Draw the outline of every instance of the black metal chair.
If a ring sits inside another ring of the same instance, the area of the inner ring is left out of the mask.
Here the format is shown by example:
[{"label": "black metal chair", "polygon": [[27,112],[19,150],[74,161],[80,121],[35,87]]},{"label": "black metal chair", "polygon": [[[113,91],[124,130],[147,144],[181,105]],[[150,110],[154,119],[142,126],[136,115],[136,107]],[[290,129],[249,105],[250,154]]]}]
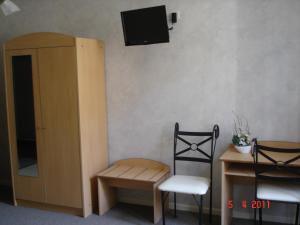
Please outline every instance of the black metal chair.
[{"label": "black metal chair", "polygon": [[[212,132],[194,132],[180,131],[178,122],[175,124],[174,141],[174,175],[165,181],[158,187],[161,192],[162,210],[162,215],[163,225],[165,225],[165,211],[164,206],[169,193],[172,192],[174,193],[174,212],[175,218],[177,213],[176,204],[176,193],[192,194],[196,202],[199,207],[199,225],[203,224],[202,223],[202,207],[203,197],[207,192],[208,189],[210,189],[210,197],[209,220],[211,224],[212,218],[212,190],[213,182],[212,178],[213,170],[213,163],[214,153],[216,145],[216,141],[219,136],[219,125],[214,125]],[[176,175],[176,160],[180,161],[201,162],[210,164],[210,179],[204,177]],[[205,139],[197,143],[191,143],[181,136],[193,136],[206,137]],[[198,147],[210,141],[211,141],[210,150],[209,154]],[[182,150],[177,151],[177,140],[183,141],[182,142],[188,146],[188,147]],[[190,151],[199,153],[197,157],[184,156],[183,154]],[[196,195],[200,195],[200,201],[197,200]],[[164,195],[166,191],[167,195]]]},{"label": "black metal chair", "polygon": [[[300,159],[300,148],[278,148],[261,145],[254,138],[253,156],[254,160],[255,178],[255,201],[266,201],[266,200],[285,203],[296,204],[296,214],[295,225],[298,225],[299,212],[300,204],[300,169],[291,165],[294,162]],[[283,155],[289,154],[288,160],[284,161],[278,160],[278,157],[274,157],[274,153],[278,155],[285,154]],[[262,225],[262,207],[259,207],[259,225]],[[261,160],[267,161],[271,165],[264,166],[260,165]],[[257,212],[256,207],[254,210],[254,224],[257,224],[256,216]],[[273,157],[269,155],[273,153]]]}]

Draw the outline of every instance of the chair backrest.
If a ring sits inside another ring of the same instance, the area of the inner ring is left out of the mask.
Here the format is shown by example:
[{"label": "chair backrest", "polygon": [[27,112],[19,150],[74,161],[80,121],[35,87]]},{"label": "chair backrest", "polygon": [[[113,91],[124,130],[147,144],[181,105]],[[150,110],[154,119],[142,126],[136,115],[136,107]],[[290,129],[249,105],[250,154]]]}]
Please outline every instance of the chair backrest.
[{"label": "chair backrest", "polygon": [[[214,125],[212,131],[206,132],[198,132],[180,131],[179,129],[179,125],[176,121],[174,135],[174,176],[176,173],[176,161],[183,161],[200,162],[207,163],[211,165],[211,171],[212,173],[212,168],[213,160],[216,144],[216,142],[219,136],[219,127],[218,125]],[[190,136],[207,137],[204,139],[197,143],[192,143],[184,138],[183,136]],[[211,141],[210,150],[208,153],[201,149],[200,146],[208,142]],[[177,148],[177,144],[178,140],[182,142],[187,145],[187,148],[179,150],[178,152]],[[189,151],[200,153],[196,155],[198,156],[186,157],[188,156],[183,156],[184,153],[191,152]]]},{"label": "chair backrest", "polygon": [[[300,168],[293,165],[296,161],[300,160],[300,148],[296,148],[272,147],[260,144],[258,142],[256,139],[254,139],[253,152],[254,165],[256,180],[261,180],[280,181],[278,182],[287,181],[290,183],[300,183]],[[263,161],[264,165],[261,164]]]}]

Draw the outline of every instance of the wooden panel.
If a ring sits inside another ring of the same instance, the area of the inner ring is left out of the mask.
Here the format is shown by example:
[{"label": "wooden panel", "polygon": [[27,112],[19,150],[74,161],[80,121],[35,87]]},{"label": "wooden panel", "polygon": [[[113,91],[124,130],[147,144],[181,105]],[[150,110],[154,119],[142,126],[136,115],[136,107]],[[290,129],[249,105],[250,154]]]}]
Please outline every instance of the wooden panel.
[{"label": "wooden panel", "polygon": [[148,168],[155,169],[165,169],[169,170],[169,166],[163,163],[156,161],[147,159],[139,158],[132,158],[128,159],[125,159],[117,161],[113,164],[118,165],[124,165],[135,166]]},{"label": "wooden panel", "polygon": [[43,126],[45,171],[46,203],[77,208],[82,208],[81,172],[78,113],[78,104],[76,66],[76,56],[74,47],[61,47],[57,48],[44,48],[38,50],[39,67],[42,109],[43,115],[42,126]]},{"label": "wooden panel", "polygon": [[11,49],[19,49],[38,48],[48,47],[69,46],[74,46],[75,44],[75,38],[71,36],[55,33],[41,32],[43,33],[35,33],[29,34],[12,39],[6,42],[5,47],[6,50]]},{"label": "wooden panel", "polygon": [[254,178],[255,176],[255,174],[254,169],[252,164],[233,163],[232,164],[228,163],[228,168],[223,172],[227,175],[236,176],[246,177],[250,177]]},{"label": "wooden panel", "polygon": [[100,177],[103,176],[107,173],[117,168],[118,167],[120,166],[118,165],[114,165],[105,170],[100,172],[101,173],[99,173],[96,175]]},{"label": "wooden panel", "polygon": [[[236,176],[254,178],[255,176],[255,172],[252,164],[232,163],[231,162],[228,168],[225,172],[226,175]],[[291,173],[287,171],[279,171],[281,170],[275,171],[267,171],[271,169],[270,168],[268,169],[269,166],[267,165],[259,165],[258,167],[267,172],[262,173],[262,175],[276,177],[287,177],[292,179],[293,178],[300,177],[293,173]]]},{"label": "wooden panel", "polygon": [[133,179],[138,180],[151,181],[152,179],[153,178],[159,173],[162,171],[155,169],[148,169],[146,170],[142,173],[140,174],[136,177]]},{"label": "wooden panel", "polygon": [[[165,173],[164,176],[160,177],[160,178],[153,186],[153,222],[154,224],[158,223],[161,218],[162,214],[162,207],[161,201],[162,201],[161,197],[161,193],[159,189],[158,188],[161,183],[167,179],[170,175],[169,173]],[[168,209],[168,205],[169,201],[168,196],[166,200],[165,198],[166,205],[165,203],[165,210]]]},{"label": "wooden panel", "polygon": [[169,174],[170,170],[171,169],[162,169],[164,170],[160,170],[160,172],[159,172],[153,177],[151,179],[152,182],[158,182],[161,178],[167,174]]},{"label": "wooden panel", "polygon": [[14,106],[12,109],[13,95],[12,97],[13,91],[12,81],[11,74],[11,69],[12,71],[10,58],[8,55],[8,50],[6,53],[5,48],[5,44],[3,45],[4,73],[5,94],[6,100],[6,106],[5,104],[7,116],[8,138],[8,142],[10,161],[10,173],[12,181],[12,192],[13,204],[16,205],[15,186],[14,182],[15,165],[13,152],[16,145],[15,140],[13,137],[15,134],[15,130],[14,132],[15,127],[14,110]]},{"label": "wooden panel", "polygon": [[[236,151],[233,145],[230,145],[220,158],[222,165],[222,187],[221,192],[222,196],[221,201],[221,225],[230,225],[232,218],[232,209],[228,208],[227,204],[229,200],[233,200],[233,183],[240,183],[248,185],[253,186],[254,178],[255,177],[253,165],[253,157],[249,154],[242,154]],[[266,141],[260,141],[259,144],[271,147],[290,148],[300,148],[300,143],[290,142]],[[295,157],[295,154],[277,153],[268,153],[271,157],[280,160],[284,161],[289,159]],[[260,167],[268,167],[271,162],[265,159],[261,159]],[[294,177],[295,176],[290,174],[284,173],[276,173],[277,176],[290,176]],[[291,165],[299,167],[300,165],[300,160],[298,160]]]},{"label": "wooden panel", "polygon": [[14,202],[16,198],[41,202],[44,202],[45,196],[43,181],[43,173],[42,146],[41,129],[36,129],[36,139],[38,167],[38,177],[19,176],[18,171],[18,159],[17,150],[16,129],[15,120],[14,97],[13,87],[12,66],[12,56],[31,55],[32,65],[33,92],[34,98],[34,102],[35,124],[37,128],[39,128],[41,121],[41,116],[39,94],[39,88],[37,58],[37,51],[33,49],[29,50],[5,51],[5,77],[6,99],[7,114],[8,132],[10,153],[13,185]]},{"label": "wooden panel", "polygon": [[300,143],[296,142],[279,141],[259,141],[259,144],[271,147],[280,148],[300,148]]},{"label": "wooden panel", "polygon": [[136,167],[127,165],[123,164],[125,165],[115,165],[100,173],[97,176],[105,178],[111,178],[126,179],[144,181],[151,182],[153,183],[158,181],[164,176],[169,173],[170,170],[164,169],[151,169],[144,167]]},{"label": "wooden panel", "polygon": [[105,213],[117,203],[117,193],[115,188],[110,187],[104,179],[98,178],[98,198],[99,204],[98,202],[99,208],[99,215],[103,215]]},{"label": "wooden panel", "polygon": [[120,176],[125,173],[132,168],[132,167],[125,165],[119,165],[119,166],[112,170],[108,172],[101,176],[106,177],[111,177],[115,178]]},{"label": "wooden panel", "polygon": [[168,166],[162,163],[155,161],[146,159],[135,158],[122,160],[117,161],[114,165],[102,172],[97,174],[97,176],[101,177],[114,178],[134,180],[145,181],[154,183],[160,180],[164,176],[169,173],[170,170]]},{"label": "wooden panel", "polygon": [[129,179],[133,179],[142,173],[146,170],[146,168],[140,167],[132,167],[132,168],[120,176],[119,176],[120,178]]},{"label": "wooden panel", "polygon": [[98,174],[99,187],[99,214],[102,215],[111,208],[115,201],[114,187],[130,189],[152,191],[153,193],[153,222],[156,223],[160,220],[161,216],[161,201],[160,192],[158,189],[159,184],[169,177],[170,171],[168,166],[162,163],[156,161],[144,159],[138,159],[136,158],[132,159],[128,159],[117,161],[113,166],[102,172]]},{"label": "wooden panel", "polygon": [[98,203],[98,197],[96,175],[97,173],[106,169],[108,165],[107,142],[107,127],[106,104],[105,78],[104,73],[104,47],[102,42],[95,40],[80,38],[76,38],[76,48],[78,68],[78,82],[79,104],[81,149],[82,175],[84,215],[87,216],[92,213],[92,207],[96,210]]},{"label": "wooden panel", "polygon": [[[224,152],[222,156],[220,158],[221,161],[231,162],[248,163],[253,163],[253,158],[251,154],[242,154],[238,152],[235,150],[233,145],[230,145],[226,152]],[[300,143],[289,142],[285,142],[267,141],[266,142],[262,141],[260,144],[272,147],[291,148],[300,148]],[[283,153],[275,153],[271,152],[273,153],[266,153],[270,156],[275,159],[280,159],[281,161],[285,161],[290,159],[296,156],[298,154],[290,153],[291,154]],[[272,162],[271,162],[265,158],[261,157],[259,159],[259,163],[264,164],[272,164]],[[297,160],[289,165],[296,166],[300,166],[300,159]]]},{"label": "wooden panel", "polygon": [[229,225],[231,224],[232,216],[232,209],[230,208],[228,208],[228,201],[233,200],[232,181],[231,183],[230,177],[225,174],[225,171],[227,171],[229,166],[230,165],[225,162],[222,162],[222,174],[221,183],[222,187],[221,194],[221,225]]},{"label": "wooden panel", "polygon": [[126,179],[114,178],[106,178],[102,177],[101,179],[106,182],[109,186],[114,187],[124,188],[129,189],[141,190],[152,191],[153,187],[153,183],[152,182],[137,180]]}]

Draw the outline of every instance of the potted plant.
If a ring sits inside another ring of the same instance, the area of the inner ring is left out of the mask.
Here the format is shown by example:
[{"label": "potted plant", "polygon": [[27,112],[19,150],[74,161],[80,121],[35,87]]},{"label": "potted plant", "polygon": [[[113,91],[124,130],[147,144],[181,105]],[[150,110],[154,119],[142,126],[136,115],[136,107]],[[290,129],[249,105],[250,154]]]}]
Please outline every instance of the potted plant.
[{"label": "potted plant", "polygon": [[249,153],[251,150],[251,144],[250,131],[249,127],[248,122],[245,118],[243,119],[237,115],[236,114],[234,121],[234,133],[232,139],[232,143],[234,144],[235,148],[235,149],[241,153]]}]

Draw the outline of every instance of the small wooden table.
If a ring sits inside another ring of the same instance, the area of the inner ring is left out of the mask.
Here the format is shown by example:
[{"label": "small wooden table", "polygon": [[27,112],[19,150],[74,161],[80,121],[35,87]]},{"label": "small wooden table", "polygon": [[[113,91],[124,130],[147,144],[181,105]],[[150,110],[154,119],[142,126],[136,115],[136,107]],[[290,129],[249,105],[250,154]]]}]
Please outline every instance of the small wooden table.
[{"label": "small wooden table", "polygon": [[[221,225],[230,225],[232,217],[232,209],[227,207],[227,201],[232,200],[233,194],[233,187],[234,183],[240,182],[245,183],[248,185],[254,185],[254,181],[255,175],[253,165],[253,158],[251,154],[242,154],[236,151],[233,145],[230,145],[220,158],[222,165],[222,185],[221,196],[222,194],[221,203]],[[259,144],[271,147],[284,148],[300,148],[300,143],[292,142],[266,141],[260,141]],[[279,153],[268,153],[273,158],[279,158],[284,161],[294,157],[296,155],[290,154],[286,154],[283,156]],[[260,158],[260,163],[264,165],[268,165],[272,163],[264,158]],[[296,167],[300,167],[300,158],[296,161],[290,164]]]},{"label": "small wooden table", "polygon": [[158,187],[160,183],[169,177],[170,171],[169,166],[159,162],[151,160],[134,158],[132,159],[127,159],[118,161],[109,168],[102,172],[97,175],[98,179],[98,187],[99,209],[99,215],[103,215],[105,213],[116,204],[116,188],[124,188],[141,190],[152,191],[153,193],[153,222],[156,223],[160,220],[161,216],[161,196]]}]

